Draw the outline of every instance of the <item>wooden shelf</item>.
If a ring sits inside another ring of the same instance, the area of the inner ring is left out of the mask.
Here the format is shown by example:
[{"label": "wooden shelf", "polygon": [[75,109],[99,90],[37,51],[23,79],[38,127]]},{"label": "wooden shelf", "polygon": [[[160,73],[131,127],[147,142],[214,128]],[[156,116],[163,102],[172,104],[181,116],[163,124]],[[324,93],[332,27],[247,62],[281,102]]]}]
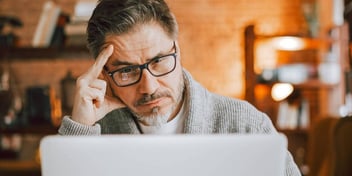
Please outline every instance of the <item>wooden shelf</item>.
[{"label": "wooden shelf", "polygon": [[49,124],[42,124],[40,125],[30,125],[22,127],[21,126],[19,127],[3,129],[0,129],[0,133],[3,134],[35,134],[44,135],[53,134],[57,134],[57,132],[58,128],[53,126]]},{"label": "wooden shelf", "polygon": [[294,84],[292,85],[296,88],[313,89],[323,89],[321,88],[330,89],[336,87],[336,84],[330,84],[324,83],[317,79],[311,79],[303,83],[299,84]]},{"label": "wooden shelf", "polygon": [[[290,83],[295,87],[293,88],[300,89],[329,89],[333,88],[337,86],[336,84],[328,84],[323,82],[318,79],[314,78],[315,79],[310,79],[302,83],[296,84],[294,84]],[[271,82],[258,82],[257,84],[272,86],[273,85],[276,83],[284,83],[286,82],[273,81]]]},{"label": "wooden shelf", "polygon": [[27,176],[31,175],[35,176],[39,176],[41,175],[41,171],[40,164],[37,162],[33,160],[34,161],[27,161],[9,160],[0,160],[0,175],[6,175]]},{"label": "wooden shelf", "polygon": [[308,135],[308,130],[304,129],[279,129],[278,131],[283,133],[287,135]]},{"label": "wooden shelf", "polygon": [[91,58],[91,57],[88,50],[85,46],[72,46],[70,47],[56,47],[38,48],[28,47],[8,48],[4,47],[0,48],[0,60],[5,60],[7,59],[12,60],[14,59],[23,60],[36,58],[35,59],[61,58],[65,59],[74,58]]},{"label": "wooden shelf", "polygon": [[294,35],[288,34],[284,34],[286,35],[257,35],[255,36],[255,40],[265,41],[268,42],[272,42],[275,40],[285,37],[285,38],[289,37],[294,38],[300,40],[303,44],[302,49],[298,49],[294,51],[314,50],[328,48],[335,40],[331,38],[315,38],[304,36],[299,36],[292,34]]}]

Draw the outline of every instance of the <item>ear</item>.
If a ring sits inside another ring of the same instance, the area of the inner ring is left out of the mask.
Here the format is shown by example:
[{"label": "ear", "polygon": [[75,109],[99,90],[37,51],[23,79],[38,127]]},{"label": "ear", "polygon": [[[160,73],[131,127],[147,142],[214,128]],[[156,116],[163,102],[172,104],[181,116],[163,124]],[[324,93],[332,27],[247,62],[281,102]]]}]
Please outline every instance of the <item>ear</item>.
[{"label": "ear", "polygon": [[178,60],[182,61],[181,60],[181,52],[178,41],[175,41],[176,48],[177,50],[177,54]]}]

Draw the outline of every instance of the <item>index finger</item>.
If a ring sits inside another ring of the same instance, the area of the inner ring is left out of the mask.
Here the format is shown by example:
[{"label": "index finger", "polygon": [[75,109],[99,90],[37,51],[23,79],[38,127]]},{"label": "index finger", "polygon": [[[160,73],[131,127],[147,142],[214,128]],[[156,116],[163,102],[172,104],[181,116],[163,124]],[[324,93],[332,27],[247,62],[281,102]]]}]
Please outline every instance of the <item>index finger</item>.
[{"label": "index finger", "polygon": [[113,46],[111,45],[107,46],[109,47],[104,48],[98,56],[95,62],[89,70],[87,74],[92,78],[98,78],[104,66],[107,62],[110,56],[112,55],[113,51]]}]

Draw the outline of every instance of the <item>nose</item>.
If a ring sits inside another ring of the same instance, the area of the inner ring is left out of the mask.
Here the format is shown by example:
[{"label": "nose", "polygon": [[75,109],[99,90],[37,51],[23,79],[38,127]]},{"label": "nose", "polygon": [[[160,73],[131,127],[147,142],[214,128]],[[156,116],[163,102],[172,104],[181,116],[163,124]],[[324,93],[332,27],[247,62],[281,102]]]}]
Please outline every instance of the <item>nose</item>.
[{"label": "nose", "polygon": [[155,92],[158,89],[159,85],[157,78],[152,75],[147,69],[143,69],[142,74],[140,80],[138,84],[138,92],[142,94],[151,94]]}]

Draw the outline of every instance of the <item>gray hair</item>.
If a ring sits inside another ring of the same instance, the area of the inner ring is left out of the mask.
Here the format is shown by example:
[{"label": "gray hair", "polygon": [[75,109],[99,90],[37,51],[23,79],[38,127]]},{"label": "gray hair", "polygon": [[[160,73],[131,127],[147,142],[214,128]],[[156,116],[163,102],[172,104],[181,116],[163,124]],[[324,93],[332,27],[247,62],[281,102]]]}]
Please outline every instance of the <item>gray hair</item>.
[{"label": "gray hair", "polygon": [[95,8],[91,17],[88,22],[87,32],[87,36],[88,48],[95,58],[97,57],[105,42],[105,37],[108,35],[118,35],[125,34],[134,29],[134,27],[151,22],[155,22],[159,24],[165,31],[167,35],[171,38],[175,40],[178,34],[178,28],[176,20],[174,16],[171,12],[168,6],[164,0],[100,0]]}]

